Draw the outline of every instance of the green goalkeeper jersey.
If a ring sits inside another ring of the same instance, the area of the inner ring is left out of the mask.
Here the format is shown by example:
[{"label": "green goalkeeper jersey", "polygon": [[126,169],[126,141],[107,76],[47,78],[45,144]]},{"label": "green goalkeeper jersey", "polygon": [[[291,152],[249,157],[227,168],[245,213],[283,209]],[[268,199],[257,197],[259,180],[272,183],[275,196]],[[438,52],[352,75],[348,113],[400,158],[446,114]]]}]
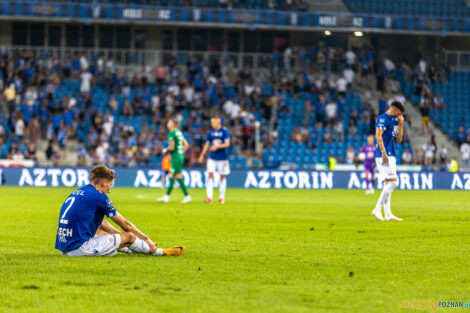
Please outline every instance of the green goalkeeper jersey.
[{"label": "green goalkeeper jersey", "polygon": [[174,150],[170,152],[172,158],[178,156],[184,156],[184,138],[183,133],[179,130],[177,129],[170,132],[169,131],[168,138],[168,142],[170,143],[173,141],[175,143],[174,148]]}]

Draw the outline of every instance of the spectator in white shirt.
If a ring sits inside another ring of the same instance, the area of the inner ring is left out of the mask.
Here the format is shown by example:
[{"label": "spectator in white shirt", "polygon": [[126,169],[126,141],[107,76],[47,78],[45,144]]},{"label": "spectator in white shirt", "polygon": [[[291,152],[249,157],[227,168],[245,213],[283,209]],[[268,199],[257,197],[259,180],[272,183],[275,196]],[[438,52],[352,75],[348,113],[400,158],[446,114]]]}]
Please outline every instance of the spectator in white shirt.
[{"label": "spectator in white shirt", "polygon": [[81,79],[81,83],[80,90],[82,93],[87,93],[89,92],[91,87],[91,83],[90,82],[93,76],[89,71],[87,71],[80,74]]},{"label": "spectator in white shirt", "polygon": [[186,84],[183,90],[183,94],[186,101],[186,102],[191,103],[192,103],[194,99],[194,95],[195,91],[193,87],[193,86],[190,85],[189,82],[186,82]]},{"label": "spectator in white shirt", "polygon": [[329,123],[334,123],[336,119],[337,115],[337,111],[338,107],[335,101],[329,101],[325,108],[326,116],[328,120]]},{"label": "spectator in white shirt", "polygon": [[115,65],[113,58],[110,58],[107,62],[106,66],[108,71],[110,72],[108,73],[114,74],[116,70]]},{"label": "spectator in white shirt", "polygon": [[421,58],[419,61],[418,66],[419,72],[422,74],[426,74],[426,70],[427,66],[426,62]]},{"label": "spectator in white shirt", "polygon": [[462,156],[463,166],[468,167],[470,166],[470,145],[468,141],[461,144],[460,151]]},{"label": "spectator in white shirt", "polygon": [[396,69],[396,66],[395,65],[390,59],[386,58],[384,60],[384,67],[388,70],[386,71],[390,72]]},{"label": "spectator in white shirt", "polygon": [[428,141],[426,145],[425,143],[422,147],[422,149],[424,153],[424,165],[428,167],[432,166],[433,160],[434,158],[435,148],[431,141]]},{"label": "spectator in white shirt", "polygon": [[411,164],[412,160],[412,158],[413,158],[411,153],[409,149],[406,149],[404,153],[402,155],[402,163],[405,164]]},{"label": "spectator in white shirt", "polygon": [[24,156],[19,149],[16,149],[15,153],[13,154],[12,159],[14,161],[22,161],[24,160]]},{"label": "spectator in white shirt", "polygon": [[103,74],[104,72],[104,57],[101,55],[98,60],[97,63],[97,68],[98,74]]},{"label": "spectator in white shirt", "polygon": [[173,82],[168,88],[168,92],[172,94],[176,97],[180,92],[180,88],[176,82]]},{"label": "spectator in white shirt", "polygon": [[87,54],[83,53],[80,58],[80,69],[83,71],[88,71],[89,65],[89,63],[86,57],[86,55]]},{"label": "spectator in white shirt", "polygon": [[348,84],[348,86],[351,86],[352,82],[353,84],[354,76],[354,71],[349,67],[343,71],[343,75],[346,80]]},{"label": "spectator in white shirt", "polygon": [[440,161],[441,165],[443,164],[445,165],[447,160],[447,156],[448,152],[446,147],[444,146],[446,145],[441,145],[441,148],[439,152]]},{"label": "spectator in white shirt", "polygon": [[340,96],[345,96],[347,89],[348,82],[347,81],[344,77],[339,77],[336,83],[337,87],[337,91]]},{"label": "spectator in white shirt", "polygon": [[15,124],[15,135],[18,137],[22,138],[24,135],[25,128],[25,124],[22,117],[21,117],[19,113],[17,116],[18,116],[16,121]]},{"label": "spectator in white shirt", "polygon": [[346,61],[347,65],[351,67],[354,67],[356,61],[356,57],[355,53],[351,50],[349,50],[345,53]]}]

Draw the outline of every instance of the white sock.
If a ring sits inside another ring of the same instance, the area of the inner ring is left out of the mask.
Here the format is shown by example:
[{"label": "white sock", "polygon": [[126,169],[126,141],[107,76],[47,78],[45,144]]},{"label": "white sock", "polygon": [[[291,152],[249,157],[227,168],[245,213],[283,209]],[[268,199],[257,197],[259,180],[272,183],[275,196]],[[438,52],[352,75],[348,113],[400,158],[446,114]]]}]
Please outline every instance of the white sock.
[{"label": "white sock", "polygon": [[128,247],[124,247],[120,249],[117,251],[124,253],[132,253],[132,252]]},{"label": "white sock", "polygon": [[152,255],[159,256],[163,256],[163,249],[159,248],[157,248],[155,253]]},{"label": "white sock", "polygon": [[206,188],[207,198],[212,199],[213,199],[213,179],[209,178],[208,179],[206,183]]},{"label": "white sock", "polygon": [[391,207],[391,195],[393,191],[397,188],[398,184],[399,183],[395,181],[393,182],[389,182],[384,189],[386,188],[388,191],[388,196],[385,200],[384,205],[384,213],[386,218],[392,216]]},{"label": "white sock", "polygon": [[149,254],[150,250],[150,246],[144,241],[138,238],[135,239],[135,240],[129,248],[132,251],[136,253],[143,254]]},{"label": "white sock", "polygon": [[388,190],[387,188],[388,182],[384,182],[382,191],[378,200],[375,208],[374,211],[379,212],[381,212],[382,205],[384,204],[386,198],[387,200],[388,196]]},{"label": "white sock", "polygon": [[226,185],[227,185],[226,178],[224,178],[224,179],[220,181],[219,190],[219,198],[221,199],[225,199]]}]

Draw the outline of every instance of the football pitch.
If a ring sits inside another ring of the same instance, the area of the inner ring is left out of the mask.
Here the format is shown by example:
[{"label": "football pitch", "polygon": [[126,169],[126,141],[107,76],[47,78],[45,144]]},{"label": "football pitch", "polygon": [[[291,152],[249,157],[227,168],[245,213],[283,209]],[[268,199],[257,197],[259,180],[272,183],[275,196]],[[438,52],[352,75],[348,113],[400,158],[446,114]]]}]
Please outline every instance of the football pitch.
[{"label": "football pitch", "polygon": [[[367,197],[363,191],[331,190],[253,190],[231,189],[227,191],[227,204],[202,204],[204,190],[190,190],[194,203],[181,206],[181,191],[175,188],[171,204],[157,204],[155,198],[163,194],[163,189],[141,189],[121,188],[112,190],[110,196],[119,212],[163,247],[181,244],[186,245],[186,253],[179,257],[155,257],[120,254],[111,258],[63,258],[54,248],[60,205],[74,189],[66,188],[30,188],[0,187],[0,225],[2,237],[0,247],[0,312],[257,312],[414,312],[400,307],[405,300],[470,301],[470,193],[463,191],[397,191],[393,193],[392,208],[395,215],[404,218],[404,222],[378,222],[370,214],[379,194]],[[463,310],[442,308],[439,312],[459,312]]]}]

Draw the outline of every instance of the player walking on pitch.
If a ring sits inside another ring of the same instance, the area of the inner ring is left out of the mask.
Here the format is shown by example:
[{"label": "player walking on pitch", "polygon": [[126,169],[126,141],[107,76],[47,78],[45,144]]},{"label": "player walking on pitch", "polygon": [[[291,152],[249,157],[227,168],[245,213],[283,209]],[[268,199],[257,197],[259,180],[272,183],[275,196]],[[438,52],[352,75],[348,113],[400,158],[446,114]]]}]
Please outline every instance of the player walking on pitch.
[{"label": "player walking on pitch", "polygon": [[212,129],[209,130],[203,149],[199,157],[199,163],[203,162],[206,152],[210,149],[209,157],[207,161],[207,165],[208,179],[206,183],[206,189],[207,197],[204,202],[209,203],[213,203],[213,181],[214,171],[216,171],[220,174],[219,197],[219,203],[225,203],[225,195],[227,183],[226,180],[226,176],[230,174],[230,167],[228,159],[228,148],[230,145],[230,137],[228,129],[221,126],[221,119],[218,117],[213,117],[211,120]]},{"label": "player walking on pitch", "polygon": [[[112,256],[122,249],[128,249],[135,253],[159,256],[179,256],[185,251],[184,245],[166,249],[157,248],[154,242],[129,221],[117,212],[111,200],[107,197],[115,178],[115,173],[104,165],[97,165],[91,170],[90,179],[91,183],[74,191],[65,201],[60,211],[58,230],[56,238],[55,248],[61,251],[63,256]],[[121,232],[104,219],[105,215],[122,228],[125,232]]]},{"label": "player walking on pitch", "polygon": [[170,118],[167,123],[167,126],[169,130],[168,139],[169,147],[163,150],[163,154],[170,153],[171,157],[171,161],[170,162],[171,166],[169,174],[169,184],[165,195],[157,200],[159,202],[169,202],[171,193],[174,185],[175,179],[177,180],[183,192],[184,196],[182,203],[190,203],[192,199],[188,192],[187,188],[184,183],[182,172],[184,161],[184,154],[188,147],[189,146],[181,131],[177,127],[176,121]]},{"label": "player walking on pitch", "polygon": [[360,150],[361,153],[364,153],[364,166],[366,185],[366,194],[374,194],[375,170],[374,166],[376,151],[376,147],[374,144],[374,139],[372,135],[369,135],[367,139],[367,144],[364,145]]},{"label": "player walking on pitch", "polygon": [[381,211],[383,205],[386,220],[402,221],[402,219],[393,215],[391,211],[391,195],[398,185],[398,178],[396,172],[395,142],[401,142],[403,138],[403,126],[404,118],[402,114],[405,111],[403,106],[399,101],[394,101],[384,114],[379,115],[376,122],[376,139],[378,148],[376,151],[376,163],[383,181],[383,189],[375,208],[372,213],[377,220],[384,220]]}]

